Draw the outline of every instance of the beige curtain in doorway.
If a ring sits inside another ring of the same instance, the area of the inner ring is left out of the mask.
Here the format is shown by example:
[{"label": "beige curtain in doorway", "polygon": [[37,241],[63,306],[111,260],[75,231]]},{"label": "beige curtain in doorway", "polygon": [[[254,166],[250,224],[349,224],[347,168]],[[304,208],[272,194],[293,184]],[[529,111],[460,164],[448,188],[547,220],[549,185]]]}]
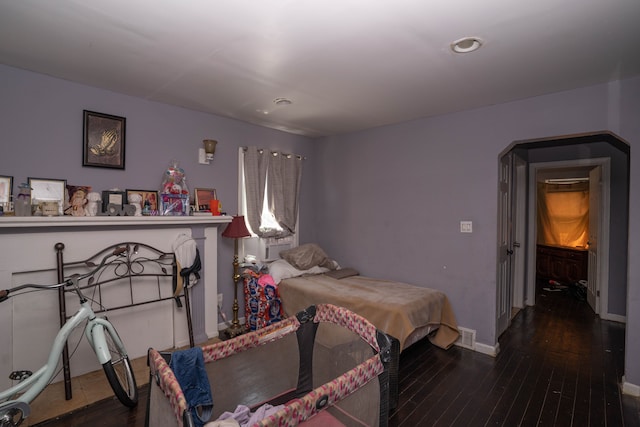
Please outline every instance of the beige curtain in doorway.
[{"label": "beige curtain in doorway", "polygon": [[583,248],[587,247],[589,225],[589,195],[588,182],[573,184],[550,184],[538,182],[537,196],[538,230],[537,243],[541,244]]}]

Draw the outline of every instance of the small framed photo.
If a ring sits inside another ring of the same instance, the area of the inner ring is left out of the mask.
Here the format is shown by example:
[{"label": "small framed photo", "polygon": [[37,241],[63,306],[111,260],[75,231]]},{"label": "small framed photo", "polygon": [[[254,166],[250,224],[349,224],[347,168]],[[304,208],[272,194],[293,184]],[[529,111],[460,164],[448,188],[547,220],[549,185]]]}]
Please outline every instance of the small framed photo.
[{"label": "small framed photo", "polygon": [[153,213],[158,211],[158,191],[146,190],[139,190],[127,189],[126,191],[127,203],[131,203],[131,195],[137,194],[141,196],[141,206],[143,215],[152,215]]},{"label": "small framed photo", "polygon": [[5,203],[9,203],[11,200],[13,185],[13,176],[6,176],[0,175],[0,203],[4,204]]},{"label": "small framed photo", "polygon": [[116,191],[106,190],[102,192],[102,212],[109,212],[109,205],[112,204],[117,206],[115,207],[121,208],[126,202],[126,193],[123,191]]},{"label": "small framed photo", "polygon": [[125,169],[125,152],[126,118],[84,110],[83,166],[99,167],[119,169]]},{"label": "small framed photo", "polygon": [[92,190],[92,186],[83,186],[67,185],[67,190],[68,198],[64,208],[64,215],[81,216],[85,216],[85,211],[88,201],[87,196]]},{"label": "small framed photo", "polygon": [[34,178],[28,177],[28,183],[31,188],[31,196],[32,204],[36,204],[46,206],[48,210],[45,214],[52,215],[55,213],[51,210],[57,201],[57,215],[63,215],[63,207],[66,200],[66,180]]},{"label": "small framed photo", "polygon": [[195,193],[194,200],[197,211],[201,211],[210,212],[210,201],[217,199],[216,189],[208,188],[195,188]]}]

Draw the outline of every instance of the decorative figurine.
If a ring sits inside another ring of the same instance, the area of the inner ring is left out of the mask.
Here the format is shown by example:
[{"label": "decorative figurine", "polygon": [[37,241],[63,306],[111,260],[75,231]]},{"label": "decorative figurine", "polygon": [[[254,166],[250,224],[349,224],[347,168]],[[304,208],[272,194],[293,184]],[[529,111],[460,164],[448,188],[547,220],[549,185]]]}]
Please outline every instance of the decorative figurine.
[{"label": "decorative figurine", "polygon": [[135,212],[134,216],[142,216],[142,197],[141,195],[137,193],[132,193],[128,198],[129,203],[135,206]]},{"label": "decorative figurine", "polygon": [[147,199],[145,199],[144,203],[144,207],[142,211],[143,215],[151,215],[151,204],[149,200]]},{"label": "decorative figurine", "polygon": [[19,187],[19,192],[14,202],[15,216],[31,216],[31,187],[26,183],[22,183]]},{"label": "decorative figurine", "polygon": [[100,193],[96,192],[90,192],[87,196],[88,203],[85,212],[85,216],[97,216],[99,207],[101,203],[101,197]]}]

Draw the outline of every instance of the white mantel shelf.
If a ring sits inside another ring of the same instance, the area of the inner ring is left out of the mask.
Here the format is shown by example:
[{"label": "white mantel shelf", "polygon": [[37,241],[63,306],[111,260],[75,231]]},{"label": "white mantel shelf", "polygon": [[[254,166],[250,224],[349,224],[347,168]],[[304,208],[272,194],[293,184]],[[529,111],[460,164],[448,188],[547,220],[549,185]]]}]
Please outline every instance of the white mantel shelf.
[{"label": "white mantel shelf", "polygon": [[6,216],[0,218],[0,229],[23,228],[56,227],[90,227],[113,226],[137,226],[146,227],[184,225],[182,226],[216,224],[222,224],[232,222],[232,216],[104,216],[84,217],[64,216],[46,217],[40,216],[26,217]]},{"label": "white mantel shelf", "polygon": [[[43,216],[31,217],[0,216],[0,288],[26,283],[51,283],[56,277],[56,260],[55,245],[62,241],[65,245],[64,259],[79,260],[110,245],[119,244],[125,239],[131,242],[143,242],[165,252],[170,252],[177,236],[182,234],[194,237],[200,250],[202,268],[200,281],[191,294],[191,311],[197,343],[218,336],[217,286],[218,266],[218,241],[221,229],[232,221],[232,216],[107,216],[83,217],[64,216],[48,217]],[[51,342],[59,328],[59,310],[57,296],[44,292],[32,292],[10,300],[9,306],[0,308],[0,372],[9,372],[43,364]],[[149,347],[168,348],[188,345],[187,320],[178,307],[169,300],[163,309],[142,310],[134,308],[119,310],[110,313],[110,319],[115,323],[120,322],[119,332],[133,358],[145,356]],[[72,376],[95,370],[95,357],[84,341],[72,360]],[[10,386],[12,381],[3,376],[0,380],[0,390]]]}]

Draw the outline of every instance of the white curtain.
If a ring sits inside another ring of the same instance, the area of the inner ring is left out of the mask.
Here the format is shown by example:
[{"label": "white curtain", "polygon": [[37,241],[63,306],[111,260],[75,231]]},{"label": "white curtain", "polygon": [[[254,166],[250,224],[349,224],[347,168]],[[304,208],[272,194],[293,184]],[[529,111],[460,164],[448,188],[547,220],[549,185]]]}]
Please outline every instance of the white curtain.
[{"label": "white curtain", "polygon": [[[281,238],[294,234],[298,215],[298,202],[302,169],[302,156],[273,152],[255,147],[248,147],[244,154],[244,172],[246,201],[247,221],[253,232],[260,237],[274,237]],[[263,223],[262,216],[265,195],[266,193],[268,210],[279,227],[272,227]]]},{"label": "white curtain", "polygon": [[266,181],[267,176],[266,173],[268,166],[270,156],[264,153],[264,150],[260,150],[255,147],[248,147],[244,153],[244,159],[243,163],[246,201],[246,219],[252,231],[260,236],[261,214],[264,201]]}]

